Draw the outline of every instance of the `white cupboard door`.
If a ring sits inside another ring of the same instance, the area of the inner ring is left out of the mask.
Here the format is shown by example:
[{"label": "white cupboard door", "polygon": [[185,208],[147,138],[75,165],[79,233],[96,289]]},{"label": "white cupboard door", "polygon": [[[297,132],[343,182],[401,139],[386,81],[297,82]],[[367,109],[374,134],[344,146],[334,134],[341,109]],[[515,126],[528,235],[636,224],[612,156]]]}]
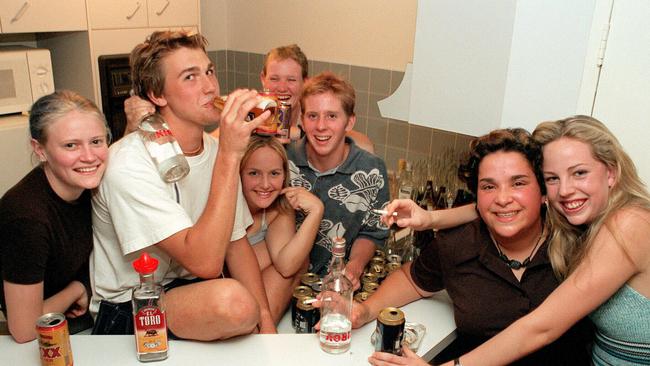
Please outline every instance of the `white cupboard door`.
[{"label": "white cupboard door", "polygon": [[148,0],[149,22],[149,27],[168,27],[173,26],[177,27],[188,26],[194,26],[198,25],[199,20],[199,6],[197,0]]},{"label": "white cupboard door", "polygon": [[148,23],[147,16],[147,0],[88,0],[90,29],[113,29],[136,28],[146,28]]},{"label": "white cupboard door", "polygon": [[72,31],[87,30],[86,9],[85,0],[0,0],[0,21],[3,33],[22,33],[45,32]]},{"label": "white cupboard door", "polygon": [[650,48],[650,3],[646,0],[615,0],[612,10],[610,30],[604,55],[603,64],[594,104],[593,116],[606,124],[617,137],[636,165],[640,176],[646,184],[650,184],[650,160],[648,156],[650,141]]}]

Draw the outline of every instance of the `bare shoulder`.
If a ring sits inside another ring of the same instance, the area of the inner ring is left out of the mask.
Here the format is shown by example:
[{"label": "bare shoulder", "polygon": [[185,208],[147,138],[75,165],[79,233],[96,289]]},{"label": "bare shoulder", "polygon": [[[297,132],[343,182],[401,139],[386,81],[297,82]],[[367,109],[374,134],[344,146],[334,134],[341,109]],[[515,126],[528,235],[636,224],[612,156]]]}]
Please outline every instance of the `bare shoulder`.
[{"label": "bare shoulder", "polygon": [[650,260],[650,210],[637,206],[630,206],[621,209],[613,215],[606,225],[611,233],[623,247],[623,248],[631,257],[640,259],[645,258],[646,261]]},{"label": "bare shoulder", "polygon": [[355,130],[351,130],[347,132],[347,136],[354,140],[355,144],[360,148],[369,152],[375,154],[374,145],[367,135]]}]

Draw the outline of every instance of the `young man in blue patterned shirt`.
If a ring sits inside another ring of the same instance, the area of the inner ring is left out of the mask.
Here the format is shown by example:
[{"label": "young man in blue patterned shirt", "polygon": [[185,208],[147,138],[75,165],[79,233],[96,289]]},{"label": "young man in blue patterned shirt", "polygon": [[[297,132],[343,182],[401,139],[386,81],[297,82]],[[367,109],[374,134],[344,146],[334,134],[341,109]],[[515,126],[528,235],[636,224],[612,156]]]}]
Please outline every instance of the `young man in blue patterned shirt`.
[{"label": "young man in blue patterned shirt", "polygon": [[[288,147],[288,154],[290,161],[290,186],[302,186],[318,196],[324,202],[325,210],[318,234],[310,255],[310,272],[325,276],[331,256],[332,241],[333,237],[344,237],[347,244],[346,276],[352,281],[355,288],[359,286],[359,279],[366,265],[372,257],[376,248],[383,246],[389,230],[371,210],[383,208],[389,202],[389,189],[385,165],[382,159],[357,147],[353,141],[345,136],[346,132],[352,130],[356,118],[354,113],[355,97],[354,90],[350,84],[332,73],[326,72],[310,78],[306,83],[301,97],[302,121],[305,132],[304,138]],[[299,214],[297,221],[302,222]]]}]

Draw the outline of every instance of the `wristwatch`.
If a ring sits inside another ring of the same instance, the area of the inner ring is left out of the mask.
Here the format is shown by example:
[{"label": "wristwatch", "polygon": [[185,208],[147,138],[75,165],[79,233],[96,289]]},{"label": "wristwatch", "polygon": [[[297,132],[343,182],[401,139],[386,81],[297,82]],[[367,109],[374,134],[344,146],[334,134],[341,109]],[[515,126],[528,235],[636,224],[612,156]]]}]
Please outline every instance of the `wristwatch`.
[{"label": "wristwatch", "polygon": [[462,366],[461,361],[460,363],[460,358],[455,358],[454,361],[454,366]]}]

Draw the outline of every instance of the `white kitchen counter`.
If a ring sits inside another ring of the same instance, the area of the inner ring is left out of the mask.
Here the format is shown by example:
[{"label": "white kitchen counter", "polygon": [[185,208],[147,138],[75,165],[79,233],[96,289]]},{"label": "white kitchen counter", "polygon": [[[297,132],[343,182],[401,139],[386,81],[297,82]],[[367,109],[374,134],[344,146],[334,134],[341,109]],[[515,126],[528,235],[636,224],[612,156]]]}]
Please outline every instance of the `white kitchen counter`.
[{"label": "white kitchen counter", "polygon": [[[294,334],[290,324],[290,314],[286,313],[277,330],[284,334],[270,335],[250,335],[224,341],[212,342],[182,341],[170,341],[169,358],[155,365],[255,365],[259,364],[270,365],[367,365],[367,358],[374,350],[370,342],[370,336],[374,330],[376,323],[372,322],[352,332],[352,345],[350,351],[337,355],[330,355],[320,349],[317,334]],[[402,307],[407,321],[420,323],[426,325],[426,333],[417,353],[429,361],[455,338],[455,327],[452,304],[444,290],[430,298],[420,300]],[[135,345],[133,336],[109,336],[73,335],[71,339],[75,365],[141,365],[135,357]],[[37,340],[24,344],[17,344],[8,336],[0,336],[0,365],[40,365]]]}]

